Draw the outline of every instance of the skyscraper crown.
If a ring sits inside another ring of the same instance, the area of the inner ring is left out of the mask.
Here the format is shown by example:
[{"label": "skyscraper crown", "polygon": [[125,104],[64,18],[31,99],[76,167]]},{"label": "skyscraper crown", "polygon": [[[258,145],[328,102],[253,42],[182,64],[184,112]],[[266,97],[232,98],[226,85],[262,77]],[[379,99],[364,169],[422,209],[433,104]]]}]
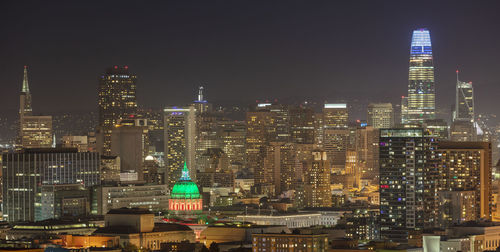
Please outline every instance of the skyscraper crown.
[{"label": "skyscraper crown", "polygon": [[413,31],[411,46],[411,54],[432,54],[432,51],[430,33],[428,29],[422,28],[423,29],[418,29]]}]

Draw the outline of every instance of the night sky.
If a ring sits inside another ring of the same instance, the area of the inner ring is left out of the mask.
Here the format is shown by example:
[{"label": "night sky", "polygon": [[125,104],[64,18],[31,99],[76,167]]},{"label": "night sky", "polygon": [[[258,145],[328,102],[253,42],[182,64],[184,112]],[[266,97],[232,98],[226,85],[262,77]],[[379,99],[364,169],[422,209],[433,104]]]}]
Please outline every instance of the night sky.
[{"label": "night sky", "polygon": [[138,77],[138,101],[140,106],[158,108],[164,105],[185,104],[194,99],[197,85],[205,83],[209,101],[244,104],[261,98],[309,97],[334,100],[338,98],[396,102],[407,93],[408,63],[412,29],[426,27],[431,31],[436,71],[437,103],[441,109],[450,109],[453,102],[455,89],[455,71],[458,65],[461,72],[461,79],[475,84],[477,110],[481,112],[498,112],[500,89],[500,1],[233,1],[15,1],[0,2],[0,70],[1,97],[0,111],[16,111],[18,107],[18,96],[21,86],[23,65],[29,65],[30,84],[35,112],[47,114],[75,110],[97,110],[97,88],[99,75],[110,65],[127,65]]}]

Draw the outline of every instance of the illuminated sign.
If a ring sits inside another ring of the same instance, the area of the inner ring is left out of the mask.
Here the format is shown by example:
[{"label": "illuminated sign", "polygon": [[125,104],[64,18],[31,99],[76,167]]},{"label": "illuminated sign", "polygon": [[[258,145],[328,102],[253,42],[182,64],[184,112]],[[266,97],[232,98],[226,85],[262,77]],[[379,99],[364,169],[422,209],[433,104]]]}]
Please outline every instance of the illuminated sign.
[{"label": "illuminated sign", "polygon": [[347,108],[347,104],[343,103],[328,103],[324,105],[324,108]]}]

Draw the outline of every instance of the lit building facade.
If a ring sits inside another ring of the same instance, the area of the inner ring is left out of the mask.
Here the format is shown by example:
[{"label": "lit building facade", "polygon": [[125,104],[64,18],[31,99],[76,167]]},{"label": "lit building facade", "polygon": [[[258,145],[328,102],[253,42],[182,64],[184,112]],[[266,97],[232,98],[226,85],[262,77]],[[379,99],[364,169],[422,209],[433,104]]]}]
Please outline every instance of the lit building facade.
[{"label": "lit building facade", "polygon": [[132,118],[120,119],[113,128],[111,135],[111,146],[110,153],[111,155],[120,157],[120,163],[121,172],[135,172],[138,176],[138,180],[144,180],[143,168],[144,160],[148,153],[148,126],[147,119],[131,117]]},{"label": "lit building facade", "polygon": [[426,152],[427,144],[423,129],[415,128],[409,129],[381,129],[379,146],[380,168],[380,231],[381,239],[391,240],[395,242],[408,242],[413,234],[423,231],[424,225],[424,174],[426,166]]},{"label": "lit building facade", "polygon": [[21,146],[25,148],[49,148],[53,146],[52,116],[23,116],[21,126]]},{"label": "lit building facade", "polygon": [[401,106],[405,108],[402,112],[402,124],[408,124],[421,123],[427,119],[435,119],[435,89],[434,74],[433,57],[430,33],[428,29],[419,29],[413,31],[410,54],[408,96],[405,102],[405,104]]},{"label": "lit building facade", "polygon": [[41,216],[36,212],[41,211],[41,204],[40,200],[41,186],[46,185],[71,184],[82,184],[86,187],[88,187],[100,184],[99,169],[100,157],[98,153],[88,152],[79,152],[75,149],[55,149],[48,148],[44,149],[27,149],[23,152],[17,153],[9,153],[3,154],[2,160],[3,192],[3,218],[9,222],[24,221],[36,221],[36,216]]},{"label": "lit building facade", "polygon": [[328,234],[297,234],[275,233],[260,234],[256,233],[257,234],[252,234],[252,251],[310,251],[312,252],[327,251],[329,246],[328,241]]},{"label": "lit building facade", "polygon": [[393,107],[391,103],[371,103],[368,105],[367,116],[367,123],[368,125],[378,129],[381,128],[392,128],[394,125],[394,114]]},{"label": "lit building facade", "polygon": [[174,185],[170,196],[169,203],[169,211],[177,215],[192,215],[201,213],[203,209],[203,201],[197,185],[191,180],[188,169],[186,163],[184,163],[184,167],[182,171],[182,175],[178,181]]},{"label": "lit building facade", "polygon": [[472,82],[463,82],[458,79],[458,69],[457,72],[456,95],[455,104],[455,108],[453,114],[453,122],[458,120],[463,121],[468,121],[473,123],[475,118],[474,111],[474,94]]},{"label": "lit building facade", "polygon": [[[192,106],[182,108],[180,107],[169,107],[164,109],[164,129],[165,157],[166,175],[165,182],[172,186],[179,178],[181,176],[183,163],[186,161],[189,167],[195,167],[195,143],[196,125],[195,108]],[[191,171],[190,177],[194,177],[195,175],[194,171]]]},{"label": "lit building facade", "polygon": [[312,152],[312,154],[309,159],[305,164],[304,173],[304,186],[305,192],[304,199],[305,197],[306,206],[311,207],[332,207],[332,195],[330,187],[331,182],[330,179],[330,172],[331,174],[329,163],[327,156],[327,152],[316,150]]},{"label": "lit building facade", "polygon": [[139,208],[157,212],[166,209],[168,209],[169,193],[168,185],[158,185],[124,184],[120,186],[101,186],[93,188],[93,198],[98,207],[95,214],[99,215],[103,215],[112,209],[127,208]]},{"label": "lit building facade", "polygon": [[440,142],[438,145],[437,155],[438,159],[438,167],[440,167],[437,189],[439,191],[462,191],[460,192],[470,191],[474,191],[474,216],[475,220],[484,219],[491,219],[491,203],[492,199],[491,184],[492,176],[491,143],[485,142]]},{"label": "lit building facade", "polygon": [[98,94],[99,116],[99,131],[100,135],[99,142],[99,150],[101,154],[110,155],[111,149],[111,134],[113,127],[117,124],[119,120],[133,114],[136,114],[137,107],[136,92],[136,82],[137,76],[130,73],[127,66],[121,67],[116,66],[109,68],[101,75],[99,83]]}]

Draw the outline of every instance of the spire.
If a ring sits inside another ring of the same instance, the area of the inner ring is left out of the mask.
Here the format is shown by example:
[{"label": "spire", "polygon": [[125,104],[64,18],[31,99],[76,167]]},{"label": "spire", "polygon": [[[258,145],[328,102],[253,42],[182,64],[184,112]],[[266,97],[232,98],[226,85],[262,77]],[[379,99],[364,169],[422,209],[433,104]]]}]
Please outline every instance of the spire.
[{"label": "spire", "polygon": [[29,93],[28,76],[27,73],[27,67],[25,64],[24,68],[24,72],[22,88],[22,92],[27,93]]},{"label": "spire", "polygon": [[187,163],[185,159],[184,164],[184,166],[182,171],[182,175],[180,179],[181,180],[191,180],[189,173],[189,171],[187,167]]},{"label": "spire", "polygon": [[456,71],[457,83],[459,82],[459,70],[457,69]]},{"label": "spire", "polygon": [[200,86],[199,88],[198,97],[198,101],[200,102],[204,101],[203,96],[203,88],[204,90],[203,86]]}]

